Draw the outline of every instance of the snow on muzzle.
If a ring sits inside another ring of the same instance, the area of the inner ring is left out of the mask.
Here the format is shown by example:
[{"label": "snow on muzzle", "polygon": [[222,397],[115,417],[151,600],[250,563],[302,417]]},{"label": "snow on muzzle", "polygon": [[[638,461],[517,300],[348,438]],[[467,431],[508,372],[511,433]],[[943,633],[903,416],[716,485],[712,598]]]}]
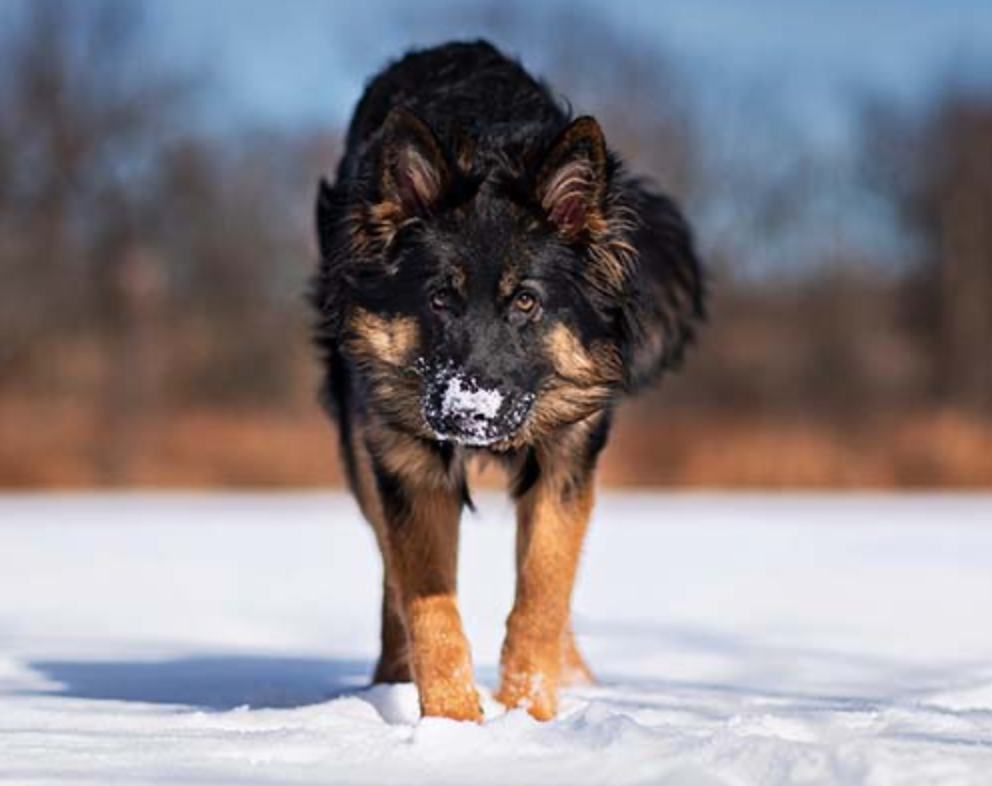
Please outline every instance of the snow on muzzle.
[{"label": "snow on muzzle", "polygon": [[486,446],[512,437],[525,421],[534,401],[534,395],[505,385],[495,385],[450,366],[424,373],[425,387],[423,402],[423,414],[428,425],[438,439],[473,446]]}]

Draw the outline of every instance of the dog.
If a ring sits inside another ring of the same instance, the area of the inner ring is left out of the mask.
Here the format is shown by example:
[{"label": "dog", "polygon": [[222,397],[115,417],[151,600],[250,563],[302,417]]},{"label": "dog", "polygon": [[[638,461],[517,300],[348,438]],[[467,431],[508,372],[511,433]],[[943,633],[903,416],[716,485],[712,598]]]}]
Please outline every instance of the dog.
[{"label": "dog", "polygon": [[483,717],[455,595],[460,513],[470,503],[465,464],[475,457],[488,456],[506,467],[517,509],[517,589],[501,655],[499,702],[545,721],[557,713],[559,686],[593,679],[575,644],[569,616],[572,588],[594,497],[594,474],[618,402],[678,363],[704,315],[705,282],[690,228],[673,201],[626,173],[594,117],[571,117],[546,86],[486,41],[452,43],[408,54],[373,78],[356,107],[334,184],[321,179],[315,205],[320,264],[310,294],[317,315],[315,337],[326,372],[322,397],[338,428],[349,484],[377,539],[384,563],[381,646],[374,682],[416,682],[422,715],[476,721]]}]

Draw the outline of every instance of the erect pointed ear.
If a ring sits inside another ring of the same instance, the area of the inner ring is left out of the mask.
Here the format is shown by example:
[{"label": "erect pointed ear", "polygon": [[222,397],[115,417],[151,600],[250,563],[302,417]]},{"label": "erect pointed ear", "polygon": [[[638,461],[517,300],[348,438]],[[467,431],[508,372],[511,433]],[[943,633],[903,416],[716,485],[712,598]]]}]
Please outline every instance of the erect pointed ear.
[{"label": "erect pointed ear", "polygon": [[428,214],[448,187],[450,171],[440,144],[432,130],[410,111],[404,108],[396,108],[388,115],[383,127],[380,184],[384,201],[395,207],[397,216],[401,219]]},{"label": "erect pointed ear", "polygon": [[602,204],[607,182],[607,152],[604,136],[598,123],[593,117],[583,116],[568,125],[553,141],[539,166],[537,177],[537,196],[549,219],[566,239],[573,239],[602,222]]}]

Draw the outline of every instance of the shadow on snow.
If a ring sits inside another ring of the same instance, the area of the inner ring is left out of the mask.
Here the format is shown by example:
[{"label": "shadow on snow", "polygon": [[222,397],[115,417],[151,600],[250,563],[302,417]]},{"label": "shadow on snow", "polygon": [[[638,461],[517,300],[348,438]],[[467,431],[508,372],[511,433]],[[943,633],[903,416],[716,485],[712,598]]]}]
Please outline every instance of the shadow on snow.
[{"label": "shadow on snow", "polygon": [[186,705],[207,710],[227,710],[243,706],[255,708],[295,708],[319,703],[368,686],[373,665],[366,661],[353,660],[286,657],[211,655],[156,661],[43,661],[30,663],[31,669],[60,684],[51,688],[32,691],[35,695],[52,695],[88,699]]}]

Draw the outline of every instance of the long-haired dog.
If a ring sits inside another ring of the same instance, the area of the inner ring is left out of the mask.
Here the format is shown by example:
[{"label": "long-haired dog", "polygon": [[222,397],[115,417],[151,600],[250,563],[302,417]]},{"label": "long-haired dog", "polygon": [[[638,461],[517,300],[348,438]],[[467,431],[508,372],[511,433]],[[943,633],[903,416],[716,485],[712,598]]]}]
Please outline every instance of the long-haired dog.
[{"label": "long-haired dog", "polygon": [[560,684],[592,677],[575,647],[569,607],[580,551],[593,503],[595,469],[617,403],[678,361],[703,312],[703,280],[688,226],[673,202],[626,174],[593,117],[571,118],[543,84],[487,43],[455,43],[410,54],[373,79],[355,111],[334,185],[322,181],[316,203],[320,264],[311,296],[319,316],[316,337],[326,364],[325,398],[338,426],[351,487],[376,535],[383,556],[382,649],[374,680],[384,682],[416,681],[423,715],[476,720],[481,718],[470,653],[455,599],[459,514],[470,502],[464,465],[476,455],[490,455],[507,467],[517,507],[517,587],[501,657],[500,701],[546,720],[556,713]]}]

